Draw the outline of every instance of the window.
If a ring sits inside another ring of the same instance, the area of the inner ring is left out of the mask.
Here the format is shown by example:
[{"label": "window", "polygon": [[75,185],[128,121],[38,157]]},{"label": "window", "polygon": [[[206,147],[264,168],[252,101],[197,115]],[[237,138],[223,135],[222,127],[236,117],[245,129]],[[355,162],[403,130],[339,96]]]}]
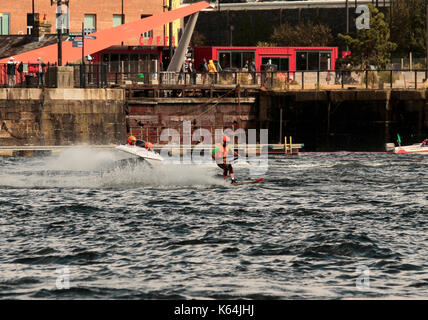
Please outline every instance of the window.
[{"label": "window", "polygon": [[118,26],[122,24],[122,15],[120,14],[113,14],[113,27],[114,27]]},{"label": "window", "polygon": [[149,30],[151,31],[148,31],[144,33],[141,34],[142,37],[146,39],[149,38],[153,38],[153,30]]},{"label": "window", "polygon": [[245,63],[247,60],[251,63],[251,60],[255,58],[255,52],[253,51],[228,51],[230,52],[223,51],[219,51],[219,59],[220,65],[222,69],[229,68],[237,68],[239,69],[244,67]]},{"label": "window", "polygon": [[229,52],[220,52],[219,55],[220,65],[222,69],[229,68],[230,66],[230,59],[231,53]]},{"label": "window", "polygon": [[[153,30],[149,30],[149,31],[142,33],[141,36],[146,39],[149,38],[153,38]],[[153,15],[151,14],[141,14],[141,19],[148,18],[146,17],[150,17]]]},{"label": "window", "polygon": [[331,69],[331,51],[310,51],[304,52],[299,50],[296,54],[296,70],[316,70],[325,71]]},{"label": "window", "polygon": [[39,13],[34,13],[34,19],[32,13],[27,13],[27,34],[29,34],[29,35],[33,33],[34,26],[35,22],[34,20],[39,20]]},{"label": "window", "polygon": [[4,13],[0,13],[0,35],[9,35],[9,16],[11,15]]},{"label": "window", "polygon": [[320,55],[320,70],[323,71],[331,70],[331,54],[328,52],[321,52]]},{"label": "window", "polygon": [[85,14],[84,17],[84,27],[85,29],[96,30],[96,14]]},{"label": "window", "polygon": [[282,72],[290,71],[289,70],[289,58],[287,57],[262,57],[262,64],[268,64],[270,59],[272,64],[277,66],[277,71]]},{"label": "window", "polygon": [[296,52],[296,70],[307,70],[307,53],[305,52]]}]

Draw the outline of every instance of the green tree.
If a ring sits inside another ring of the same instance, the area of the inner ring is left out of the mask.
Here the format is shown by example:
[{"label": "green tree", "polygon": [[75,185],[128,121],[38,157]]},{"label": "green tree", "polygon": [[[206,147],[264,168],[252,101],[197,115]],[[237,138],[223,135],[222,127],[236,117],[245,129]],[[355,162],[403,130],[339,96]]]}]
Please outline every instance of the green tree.
[{"label": "green tree", "polygon": [[339,34],[338,37],[344,41],[348,45],[351,52],[351,62],[354,66],[358,66],[364,69],[372,65],[378,68],[384,68],[390,61],[391,52],[397,48],[396,44],[390,41],[390,33],[389,26],[385,21],[384,14],[380,12],[373,5],[369,4],[370,12],[370,28],[359,30],[353,35],[347,35]]},{"label": "green tree", "polygon": [[398,55],[407,56],[411,52],[416,55],[425,56],[426,28],[426,6],[428,2],[427,0],[395,0],[392,5],[391,28],[391,40],[398,45],[396,52]]},{"label": "green tree", "polygon": [[323,24],[314,24],[313,22],[307,21],[294,26],[287,23],[281,25],[275,28],[270,38],[270,42],[274,45],[279,46],[326,46],[332,43],[333,38],[331,31],[329,27]]}]

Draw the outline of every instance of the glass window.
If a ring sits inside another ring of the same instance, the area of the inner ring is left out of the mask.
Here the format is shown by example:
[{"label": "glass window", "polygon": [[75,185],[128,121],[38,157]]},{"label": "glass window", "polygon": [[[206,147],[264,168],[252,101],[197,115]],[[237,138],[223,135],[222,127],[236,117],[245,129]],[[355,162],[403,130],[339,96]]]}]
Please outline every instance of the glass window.
[{"label": "glass window", "polygon": [[84,17],[84,28],[87,29],[91,29],[96,30],[96,14],[85,14]]},{"label": "glass window", "polygon": [[113,14],[113,27],[114,27],[118,26],[122,24],[122,15],[120,14]]},{"label": "glass window", "polygon": [[115,53],[112,53],[110,56],[110,71],[113,72],[119,72],[119,55]]},{"label": "glass window", "polygon": [[297,51],[296,54],[296,70],[307,70],[307,53],[305,52],[301,52]]},{"label": "glass window", "polygon": [[316,52],[309,52],[307,53],[308,57],[308,70],[319,70],[319,53],[318,51]]},{"label": "glass window", "polygon": [[222,69],[229,68],[230,66],[231,53],[229,52],[219,52],[219,62]]},{"label": "glass window", "polygon": [[255,52],[243,52],[242,55],[242,68],[245,64],[247,60],[248,62],[248,64],[253,60],[255,59]]},{"label": "glass window", "polygon": [[320,70],[323,71],[331,70],[331,53],[329,52],[321,52],[320,55]]},{"label": "glass window", "polygon": [[138,53],[132,53],[134,54],[130,54],[130,71],[131,73],[135,73],[138,72],[138,65],[139,57]]},{"label": "glass window", "polygon": [[120,54],[120,68],[121,72],[129,72],[129,54]]},{"label": "glass window", "polygon": [[241,62],[242,54],[239,52],[232,52],[232,58],[231,67],[234,68],[241,68],[242,66],[242,60]]},{"label": "glass window", "polygon": [[0,13],[0,35],[9,35],[9,14],[4,13]]},{"label": "glass window", "polygon": [[277,71],[281,72],[288,71],[289,71],[289,58],[287,57],[262,57],[262,64],[268,64],[269,62],[270,59],[272,64],[277,66]]},{"label": "glass window", "polygon": [[289,71],[289,58],[281,58],[280,61],[280,63],[278,67],[278,71]]}]

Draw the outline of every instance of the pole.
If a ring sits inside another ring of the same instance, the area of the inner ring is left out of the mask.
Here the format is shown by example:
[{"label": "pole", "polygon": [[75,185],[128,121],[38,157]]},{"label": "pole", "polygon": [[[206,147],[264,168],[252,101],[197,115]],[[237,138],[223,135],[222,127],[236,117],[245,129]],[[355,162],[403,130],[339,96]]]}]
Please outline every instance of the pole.
[{"label": "pole", "polygon": [[[173,32],[172,27],[173,29],[173,22],[169,23],[169,49],[170,63],[172,60],[173,55],[172,48],[172,42]],[[169,6],[168,11],[171,11],[172,9],[172,0],[169,0]]]},{"label": "pole", "polygon": [[82,22],[82,60],[81,77],[81,88],[85,88],[86,86],[86,74],[85,70],[84,47],[85,34],[84,33],[84,22]]},{"label": "pole", "polygon": [[[58,26],[58,66],[62,66],[62,20],[58,19],[57,20],[59,22],[57,28]],[[59,18],[61,15],[61,0],[57,0],[57,18]]]},{"label": "pole", "polygon": [[34,0],[32,0],[32,33],[34,32],[35,24],[35,13]]},{"label": "pole", "polygon": [[[124,0],[121,0],[121,23],[123,26],[124,22]],[[123,45],[123,40],[121,43],[122,47]]]},{"label": "pole", "polygon": [[85,58],[84,51],[84,41],[85,37],[84,30],[84,22],[82,22],[82,64],[85,64],[84,56]]},{"label": "pole", "polygon": [[427,3],[426,10],[426,73],[425,78],[428,79],[428,5]]},{"label": "pole", "polygon": [[[348,0],[346,0],[346,33],[348,36],[349,32],[349,13]],[[346,51],[349,51],[349,46],[347,45],[346,47]]]}]

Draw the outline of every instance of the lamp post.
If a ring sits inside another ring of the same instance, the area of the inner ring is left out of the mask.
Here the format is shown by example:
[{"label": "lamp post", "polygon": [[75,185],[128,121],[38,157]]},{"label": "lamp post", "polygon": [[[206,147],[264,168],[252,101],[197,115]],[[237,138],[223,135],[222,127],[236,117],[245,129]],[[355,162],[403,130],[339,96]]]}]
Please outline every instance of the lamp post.
[{"label": "lamp post", "polygon": [[[171,63],[173,55],[172,51],[172,47],[173,27],[173,22],[169,23],[169,50],[170,60],[169,60]],[[169,6],[168,11],[171,11],[172,9],[172,0],[169,0]]]},{"label": "lamp post", "polygon": [[427,3],[426,10],[426,74],[425,78],[428,79],[428,5]]},{"label": "lamp post", "polygon": [[34,32],[35,22],[35,13],[34,0],[32,0],[32,32]]},{"label": "lamp post", "polygon": [[[124,22],[124,0],[121,0],[121,23],[123,26]],[[123,47],[124,42],[122,40],[121,44]]]},{"label": "lamp post", "polygon": [[[346,0],[346,33],[348,36],[349,32],[349,13],[348,0]],[[346,51],[349,51],[349,46],[347,45],[346,47]]]}]

